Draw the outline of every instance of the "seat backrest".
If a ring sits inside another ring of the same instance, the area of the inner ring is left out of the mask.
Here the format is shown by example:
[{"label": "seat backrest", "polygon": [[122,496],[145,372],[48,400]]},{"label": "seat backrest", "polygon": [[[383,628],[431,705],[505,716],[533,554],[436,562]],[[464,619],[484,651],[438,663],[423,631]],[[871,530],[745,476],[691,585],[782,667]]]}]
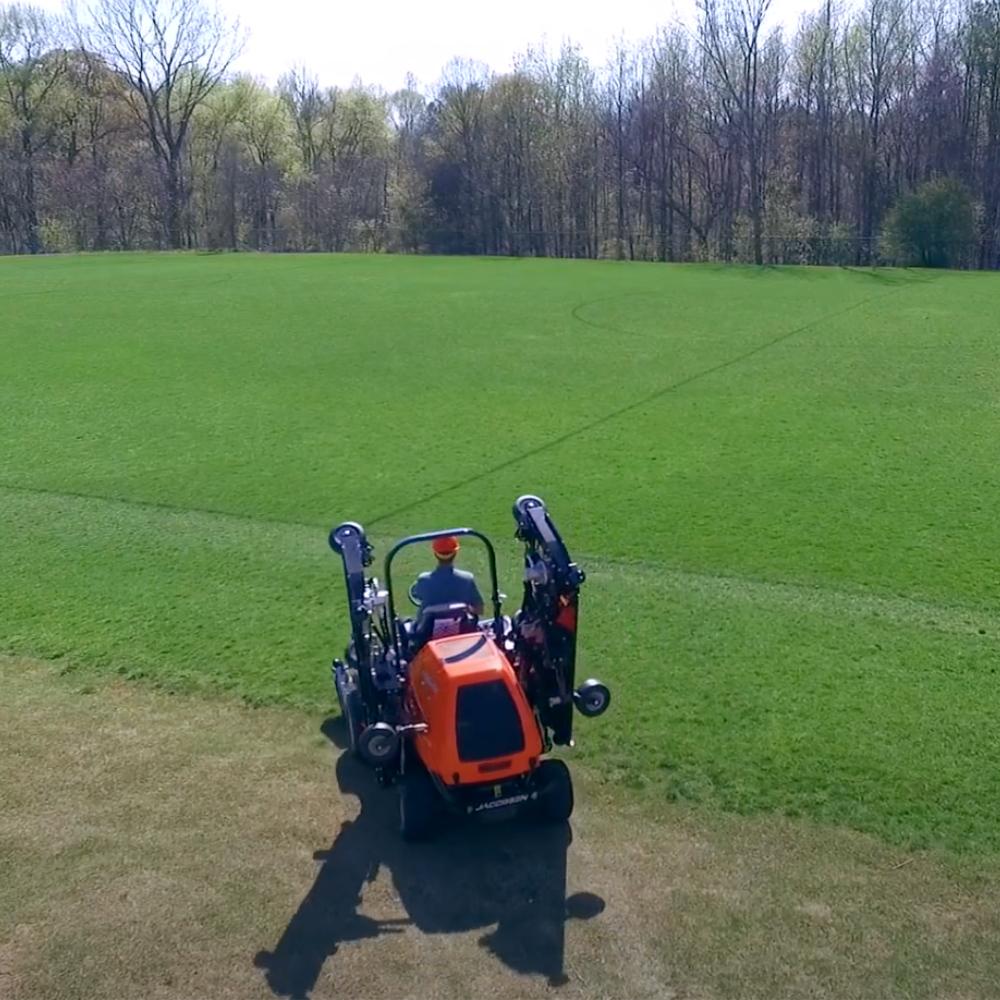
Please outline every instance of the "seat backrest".
[{"label": "seat backrest", "polygon": [[463,617],[452,617],[440,616],[433,619],[430,638],[435,639],[447,636],[462,634]]},{"label": "seat backrest", "polygon": [[410,633],[413,646],[420,646],[431,639],[472,632],[478,630],[478,618],[468,605],[462,603],[425,606],[420,610]]}]

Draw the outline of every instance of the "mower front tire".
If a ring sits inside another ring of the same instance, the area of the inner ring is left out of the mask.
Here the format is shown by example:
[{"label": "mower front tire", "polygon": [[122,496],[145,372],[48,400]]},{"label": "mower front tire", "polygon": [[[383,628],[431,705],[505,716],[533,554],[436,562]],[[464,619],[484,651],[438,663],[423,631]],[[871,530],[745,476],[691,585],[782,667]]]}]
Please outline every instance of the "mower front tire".
[{"label": "mower front tire", "polygon": [[568,767],[562,760],[548,759],[540,763],[535,772],[535,786],[538,796],[536,803],[539,818],[546,822],[557,823],[568,821],[572,813],[574,804],[572,780]]},{"label": "mower front tire", "polygon": [[430,777],[423,768],[414,768],[406,772],[399,781],[399,808],[400,832],[403,839],[410,842],[425,839],[432,833],[438,816],[440,805],[437,791]]}]

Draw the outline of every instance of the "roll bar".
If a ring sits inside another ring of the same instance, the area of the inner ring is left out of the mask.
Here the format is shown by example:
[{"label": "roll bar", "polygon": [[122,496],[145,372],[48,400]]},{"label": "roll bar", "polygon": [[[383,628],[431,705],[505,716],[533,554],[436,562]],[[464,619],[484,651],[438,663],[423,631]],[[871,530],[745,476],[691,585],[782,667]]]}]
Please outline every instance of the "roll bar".
[{"label": "roll bar", "polygon": [[[395,623],[396,619],[395,605],[391,574],[391,567],[394,558],[403,548],[424,542],[430,542],[441,537],[473,537],[483,542],[487,550],[492,589],[491,598],[493,607],[494,631],[498,643],[502,642],[503,632],[501,617],[501,603],[495,550],[493,544],[485,534],[470,528],[453,528],[407,536],[395,544],[388,552],[385,558],[384,569],[385,582],[388,593],[388,608],[391,621]],[[393,630],[394,642],[398,646],[395,626]]]}]

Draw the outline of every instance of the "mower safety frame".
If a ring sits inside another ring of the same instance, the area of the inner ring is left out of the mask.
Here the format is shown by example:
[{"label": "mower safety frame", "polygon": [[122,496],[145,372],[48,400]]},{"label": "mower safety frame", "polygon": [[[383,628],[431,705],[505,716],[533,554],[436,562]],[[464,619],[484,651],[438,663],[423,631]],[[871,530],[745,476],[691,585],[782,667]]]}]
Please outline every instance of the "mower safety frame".
[{"label": "mower safety frame", "polygon": [[[463,527],[429,532],[408,536],[395,543],[385,556],[384,573],[385,586],[388,593],[388,611],[391,622],[397,622],[391,572],[391,567],[394,558],[401,550],[411,545],[446,537],[473,537],[484,543],[487,551],[492,590],[491,595],[494,631],[498,643],[502,643],[503,629],[501,617],[502,609],[497,568],[496,552],[492,542],[485,534],[474,529]],[[397,655],[399,654],[398,643],[398,630],[394,629],[393,637]]]}]

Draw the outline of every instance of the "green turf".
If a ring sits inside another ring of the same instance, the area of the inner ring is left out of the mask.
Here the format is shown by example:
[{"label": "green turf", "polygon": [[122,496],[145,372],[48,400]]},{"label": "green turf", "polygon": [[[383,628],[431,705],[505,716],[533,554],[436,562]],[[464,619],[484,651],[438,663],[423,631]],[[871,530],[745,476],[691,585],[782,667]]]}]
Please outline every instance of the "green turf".
[{"label": "green turf", "polygon": [[471,522],[499,536],[508,592],[517,593],[509,504],[522,491],[542,494],[590,577],[584,593],[583,667],[614,684],[614,710],[599,722],[580,724],[578,755],[646,792],[742,810],[774,809],[877,832],[897,842],[972,851],[1000,850],[999,675],[1000,340],[995,332],[1000,275],[807,269],[736,269],[576,262],[368,257],[132,256],[0,260],[0,649],[116,669],[174,685],[224,687],[256,700],[328,705],[327,661],[344,645],[341,577],[325,531],[343,517],[364,521],[380,543],[407,531]]}]

